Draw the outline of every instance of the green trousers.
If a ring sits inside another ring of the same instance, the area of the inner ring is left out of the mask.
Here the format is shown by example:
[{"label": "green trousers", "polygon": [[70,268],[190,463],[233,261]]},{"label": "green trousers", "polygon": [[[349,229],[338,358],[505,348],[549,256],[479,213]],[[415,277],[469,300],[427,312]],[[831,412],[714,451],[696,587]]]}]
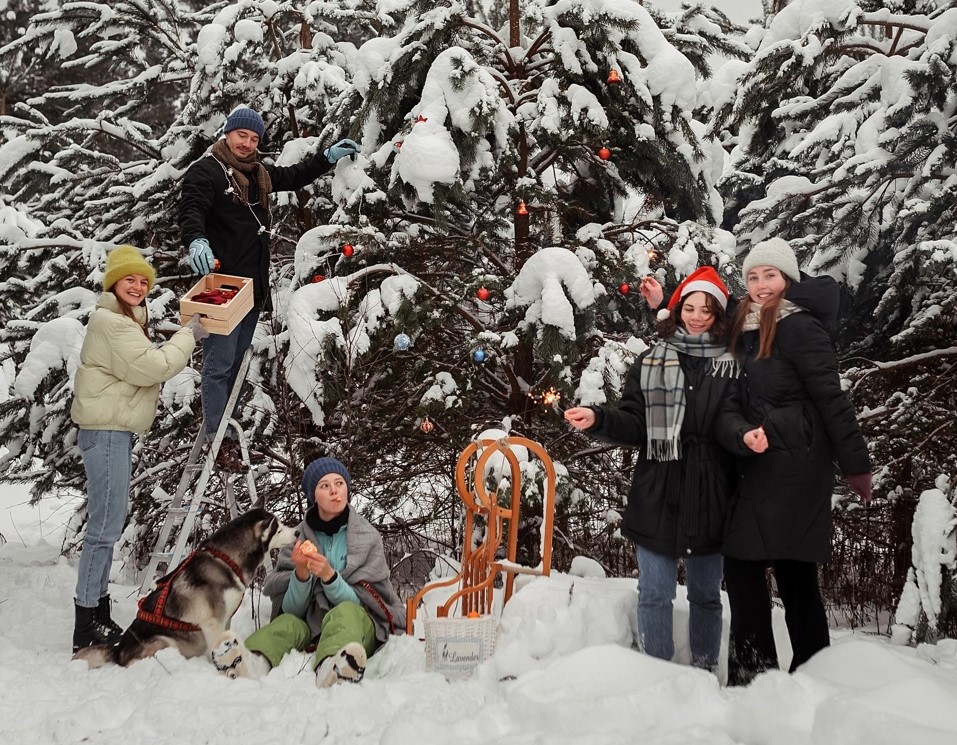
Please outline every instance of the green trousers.
[{"label": "green trousers", "polygon": [[[324,617],[318,644],[312,662],[313,670],[327,657],[337,653],[347,643],[358,642],[365,648],[367,655],[371,656],[379,645],[375,635],[374,623],[366,610],[356,603],[346,602],[333,607]],[[246,648],[267,658],[272,667],[276,667],[287,653],[293,650],[304,651],[311,640],[312,635],[306,622],[294,615],[283,613],[268,624],[250,635],[245,642]]]}]

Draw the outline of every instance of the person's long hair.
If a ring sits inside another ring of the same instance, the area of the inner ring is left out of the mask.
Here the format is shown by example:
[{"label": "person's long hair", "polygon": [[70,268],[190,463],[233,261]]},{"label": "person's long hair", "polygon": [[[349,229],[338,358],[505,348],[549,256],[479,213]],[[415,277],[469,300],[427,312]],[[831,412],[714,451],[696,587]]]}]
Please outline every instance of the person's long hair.
[{"label": "person's long hair", "polygon": [[[140,324],[135,315],[134,310],[134,306],[132,306],[121,298],[120,298],[112,286],[109,291],[113,294],[116,299],[121,312],[125,316],[133,320],[136,325],[140,327],[147,338],[151,339],[148,329],[148,323]],[[146,300],[144,297],[143,304],[145,309]]]},{"label": "person's long hair", "polygon": [[[785,276],[785,289],[777,298],[762,305],[759,314],[758,337],[758,352],[755,359],[763,359],[770,358],[778,321],[778,314],[781,304],[791,283],[790,279]],[[750,312],[752,303],[750,294],[740,301],[731,325],[729,344],[729,349],[738,357],[737,350],[738,343],[743,333],[743,327]]]},{"label": "person's long hair", "polygon": [[[726,311],[714,296],[704,291],[707,306],[712,315],[714,322],[708,332],[713,343],[721,344],[728,338],[728,332],[729,318]],[[679,328],[683,331],[688,331],[680,325],[680,315],[683,298],[669,314],[665,319],[657,321],[657,330],[659,338],[664,339],[673,335]]]}]

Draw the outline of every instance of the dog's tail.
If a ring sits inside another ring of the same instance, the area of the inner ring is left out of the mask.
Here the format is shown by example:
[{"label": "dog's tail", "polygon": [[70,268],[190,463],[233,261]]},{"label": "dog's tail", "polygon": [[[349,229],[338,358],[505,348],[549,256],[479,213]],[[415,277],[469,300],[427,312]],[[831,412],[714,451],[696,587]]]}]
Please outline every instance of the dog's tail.
[{"label": "dog's tail", "polygon": [[73,660],[81,660],[86,661],[90,669],[95,669],[110,665],[117,664],[117,647],[112,645],[102,644],[98,644],[82,648],[73,655]]}]

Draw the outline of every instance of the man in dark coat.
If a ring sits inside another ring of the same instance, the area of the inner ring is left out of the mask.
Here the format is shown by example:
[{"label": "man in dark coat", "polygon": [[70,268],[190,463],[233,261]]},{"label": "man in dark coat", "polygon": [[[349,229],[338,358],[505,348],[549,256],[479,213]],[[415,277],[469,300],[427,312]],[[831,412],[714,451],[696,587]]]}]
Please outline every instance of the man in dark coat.
[{"label": "man in dark coat", "polygon": [[[262,116],[250,108],[242,107],[233,111],[226,119],[223,138],[187,170],[182,186],[179,217],[182,244],[188,251],[191,268],[201,276],[213,272],[252,278],[254,287],[254,307],[229,335],[211,335],[204,340],[201,391],[206,433],[210,439],[214,436],[224,415],[227,401],[246,351],[251,344],[260,312],[272,310],[269,282],[271,224],[270,205],[272,192],[300,189],[317,179],[342,157],[355,156],[360,147],[352,140],[343,140],[293,166],[277,166],[261,162],[257,148],[266,131]],[[228,471],[241,469],[236,442],[226,439],[216,462]]]},{"label": "man in dark coat", "polygon": [[732,329],[732,347],[742,366],[742,377],[730,389],[719,424],[721,443],[738,456],[739,480],[724,543],[725,579],[732,612],[729,684],[746,684],[759,672],[777,666],[765,567],[772,566],[782,600],[793,651],[792,671],[829,643],[828,622],[818,586],[817,565],[830,557],[831,502],[835,477],[834,460],[866,503],[870,498],[870,459],[852,404],[841,387],[835,354],[825,325],[834,319],[808,310],[837,308],[838,286],[830,277],[802,281],[795,255],[785,241],[773,239],[757,244],[745,259],[743,272],[749,295],[740,304]]}]

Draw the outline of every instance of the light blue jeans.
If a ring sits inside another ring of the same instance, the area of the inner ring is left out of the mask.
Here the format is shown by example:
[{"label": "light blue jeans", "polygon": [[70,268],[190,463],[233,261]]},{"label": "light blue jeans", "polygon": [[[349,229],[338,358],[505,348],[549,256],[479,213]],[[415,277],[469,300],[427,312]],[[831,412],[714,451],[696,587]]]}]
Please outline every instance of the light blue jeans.
[{"label": "light blue jeans", "polygon": [[[646,654],[669,661],[674,657],[673,627],[673,604],[676,594],[678,559],[656,553],[638,546],[637,551],[639,574],[639,593],[637,615],[640,642]],[[720,590],[723,568],[723,557],[719,554],[686,556],[682,559],[685,563],[688,601],[690,610],[689,634],[693,666],[713,670],[717,670],[722,628],[722,608]]]},{"label": "light blue jeans", "polygon": [[253,308],[229,335],[210,334],[203,342],[203,363],[201,375],[201,397],[207,435],[212,439],[224,414],[229,396],[238,374],[245,352],[251,345],[260,313],[258,309]]},{"label": "light blue jeans", "polygon": [[81,606],[89,608],[96,607],[100,599],[108,593],[109,578],[115,544],[122,535],[128,512],[133,433],[125,431],[79,429],[77,441],[80,448],[88,482],[87,527],[79,563],[76,591],[76,602]]}]

